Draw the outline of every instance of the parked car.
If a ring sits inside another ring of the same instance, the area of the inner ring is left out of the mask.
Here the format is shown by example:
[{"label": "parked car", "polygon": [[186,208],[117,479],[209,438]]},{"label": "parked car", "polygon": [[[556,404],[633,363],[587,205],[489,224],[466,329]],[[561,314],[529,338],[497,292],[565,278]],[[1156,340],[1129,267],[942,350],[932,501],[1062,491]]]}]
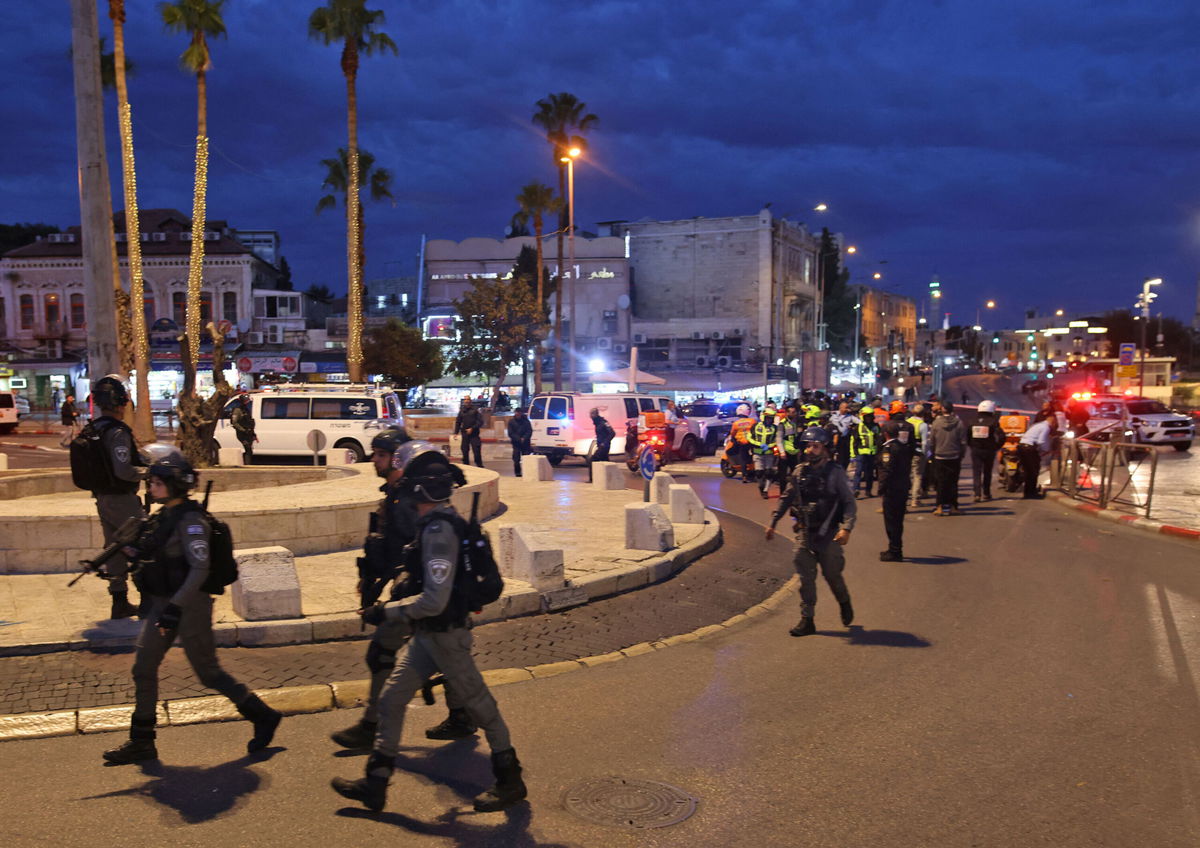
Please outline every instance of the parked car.
[{"label": "parked car", "polygon": [[19,417],[15,393],[5,390],[0,392],[0,434],[12,433],[18,425]]},{"label": "parked car", "polygon": [[[627,428],[630,423],[636,424],[642,412],[665,412],[667,398],[639,393],[588,393],[556,392],[537,395],[531,400],[528,413],[533,432],[531,441],[532,453],[546,455],[550,463],[556,466],[567,456],[587,457],[594,441],[595,431],[589,416],[591,408],[597,408],[615,430],[615,436],[610,447],[610,455],[614,456],[625,453]],[[674,457],[685,461],[693,459],[701,449],[699,425],[688,418],[683,425],[675,427]]]},{"label": "parked car", "polygon": [[14,393],[15,406],[19,418],[23,418],[28,417],[31,413],[31,408],[29,399],[23,395]]},{"label": "parked car", "polygon": [[729,431],[734,414],[725,412],[722,405],[711,399],[705,398],[698,398],[682,406],[679,411],[690,421],[696,422],[699,428],[699,435],[701,446],[701,454],[714,455],[721,449]]},{"label": "parked car", "polygon": [[1142,397],[1116,394],[1095,394],[1085,398],[1072,399],[1072,403],[1082,404],[1088,412],[1088,432],[1131,434],[1130,438],[1136,442],[1155,445],[1170,445],[1178,451],[1188,451],[1194,438],[1196,424],[1185,414],[1173,411],[1159,401]]}]

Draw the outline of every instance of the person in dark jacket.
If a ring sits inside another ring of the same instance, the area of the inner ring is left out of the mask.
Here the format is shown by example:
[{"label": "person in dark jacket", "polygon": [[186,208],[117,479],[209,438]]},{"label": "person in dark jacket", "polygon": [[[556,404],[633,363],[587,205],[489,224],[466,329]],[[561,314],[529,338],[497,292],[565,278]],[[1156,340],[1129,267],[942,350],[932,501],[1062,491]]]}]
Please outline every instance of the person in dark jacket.
[{"label": "person in dark jacket", "polygon": [[67,395],[60,408],[61,423],[65,429],[60,442],[61,446],[67,447],[74,438],[78,435],[79,429],[78,421],[80,413],[74,401],[74,395]]},{"label": "person in dark jacket", "polygon": [[253,460],[253,446],[257,439],[250,397],[247,393],[241,393],[231,412],[230,422],[243,449],[243,465],[251,465]]},{"label": "person in dark jacket", "polygon": [[880,553],[880,562],[903,562],[903,525],[910,487],[911,463],[914,447],[911,425],[903,419],[904,410],[893,413],[893,418],[885,422],[881,428],[883,443],[880,448],[876,465],[885,528],[888,540],[888,548]]},{"label": "person in dark jacket", "polygon": [[995,401],[985,400],[979,404],[976,422],[971,426],[968,442],[971,454],[974,498],[974,502],[991,501],[991,481],[997,453],[1005,441],[1005,434],[999,426]]},{"label": "person in dark jacket", "polygon": [[523,408],[517,408],[507,425],[506,432],[513,449],[512,457],[514,466],[514,473],[516,477],[522,477],[521,456],[531,453],[532,426]]},{"label": "person in dark jacket", "polygon": [[934,469],[933,475],[937,493],[937,500],[933,515],[961,515],[958,503],[958,480],[967,446],[966,427],[954,412],[953,403],[944,399],[940,405],[940,412],[930,427],[928,449]]},{"label": "person in dark jacket", "polygon": [[483,467],[481,455],[481,431],[483,422],[481,412],[473,406],[470,398],[464,398],[458,415],[455,422],[453,433],[462,437],[462,447],[463,465],[470,465],[469,455],[473,452],[476,466]]},{"label": "person in dark jacket", "polygon": [[595,436],[595,449],[592,455],[592,461],[603,462],[609,461],[610,448],[615,432],[612,426],[600,413],[599,408],[592,408],[589,413],[591,419],[594,426]]}]

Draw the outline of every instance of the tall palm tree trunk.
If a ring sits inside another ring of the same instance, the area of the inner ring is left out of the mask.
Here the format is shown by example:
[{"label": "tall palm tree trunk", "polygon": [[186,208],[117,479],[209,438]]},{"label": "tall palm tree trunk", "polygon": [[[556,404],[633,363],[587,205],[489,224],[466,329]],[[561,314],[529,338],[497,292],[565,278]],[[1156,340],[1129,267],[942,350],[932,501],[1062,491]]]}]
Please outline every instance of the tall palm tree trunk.
[{"label": "tall palm tree trunk", "polygon": [[201,309],[206,220],[206,199],[208,152],[206,109],[206,72],[202,69],[197,71],[197,98],[198,102],[194,197],[193,201],[191,245],[188,276],[185,321],[185,331],[191,366],[194,372],[198,367],[199,359]]},{"label": "tall palm tree trunk", "polygon": [[[557,238],[558,283],[556,293],[556,298],[554,322],[555,346],[555,362],[554,391],[562,391],[562,369],[564,349],[562,335],[563,293],[565,289],[564,270],[564,247],[565,211],[561,211],[559,215],[559,224]],[[565,169],[560,162],[558,167],[559,173],[559,196],[563,201],[565,210],[566,196],[565,175]]]},{"label": "tall palm tree trunk", "polygon": [[[544,304],[544,262],[542,238],[543,234],[543,220],[540,212],[535,211],[534,216],[536,255],[536,266],[537,280],[536,284],[539,331],[544,327],[546,320]],[[540,393],[542,389],[542,358],[541,351],[539,348],[535,354],[535,393]]]},{"label": "tall palm tree trunk", "polygon": [[347,90],[348,116],[347,179],[346,209],[347,219],[348,297],[348,322],[347,363],[351,382],[358,383],[364,382],[362,343],[363,323],[362,300],[362,241],[359,187],[359,164],[357,134],[357,112],[356,81],[357,53],[352,48],[353,41],[348,39],[344,61]]},{"label": "tall palm tree trunk", "polygon": [[147,331],[144,310],[144,283],[140,241],[140,225],[137,196],[131,110],[128,98],[125,64],[124,30],[125,16],[124,0],[109,0],[110,17],[113,21],[115,74],[119,113],[119,127],[121,140],[127,240],[127,253],[130,277],[130,305],[128,316],[131,326],[133,349],[133,366],[136,373],[136,403],[132,424],[136,438],[141,443],[154,441],[154,434],[148,380],[149,363]]}]

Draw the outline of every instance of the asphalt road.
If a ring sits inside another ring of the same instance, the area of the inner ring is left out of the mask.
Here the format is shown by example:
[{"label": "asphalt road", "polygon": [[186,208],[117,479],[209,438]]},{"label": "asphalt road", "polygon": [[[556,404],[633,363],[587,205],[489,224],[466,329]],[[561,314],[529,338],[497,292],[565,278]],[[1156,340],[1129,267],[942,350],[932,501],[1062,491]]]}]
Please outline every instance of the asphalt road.
[{"label": "asphalt road", "polygon": [[[910,517],[905,549],[915,561],[881,565],[882,523],[868,500],[848,549],[848,580],[859,616],[853,628],[842,628],[824,585],[817,610],[819,635],[795,640],[785,633],[797,615],[793,604],[718,637],[552,678],[499,687],[496,692],[527,770],[532,802],[503,814],[470,813],[469,798],[487,784],[486,750],[471,742],[427,745],[419,731],[437,719],[442,707],[415,709],[405,735],[412,747],[393,780],[388,811],[377,817],[344,805],[326,786],[331,775],[357,775],[363,759],[338,756],[324,735],[352,717],[346,711],[288,718],[270,755],[256,761],[238,757],[248,732],[242,722],[167,729],[160,734],[161,765],[104,769],[98,753],[118,739],[114,734],[5,743],[0,747],[7,783],[0,844],[76,846],[139,842],[178,845],[300,846],[400,841],[404,844],[474,846],[1030,846],[1195,846],[1200,840],[1200,758],[1197,743],[1200,665],[1200,584],[1195,547],[1070,514],[1050,503],[1000,500],[953,518]],[[585,822],[563,808],[562,792],[581,780],[608,775],[663,781],[698,798],[696,813],[671,828],[637,831]],[[708,476],[691,480],[708,502],[760,522],[769,508],[751,487]],[[751,543],[744,558],[780,556]]]}]

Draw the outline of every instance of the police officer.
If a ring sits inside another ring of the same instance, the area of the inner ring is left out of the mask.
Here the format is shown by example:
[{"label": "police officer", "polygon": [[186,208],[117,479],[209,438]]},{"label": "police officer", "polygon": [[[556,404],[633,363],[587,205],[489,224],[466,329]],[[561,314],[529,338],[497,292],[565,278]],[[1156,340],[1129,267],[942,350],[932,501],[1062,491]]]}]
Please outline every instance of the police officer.
[{"label": "police officer", "polygon": [[412,628],[412,636],[379,697],[380,721],[373,749],[366,763],[365,776],[357,781],[334,777],[331,783],[336,792],[377,812],[383,808],[400,742],[407,705],[431,672],[440,669],[448,682],[457,688],[472,719],[484,729],[489,744],[496,783],[473,802],[477,811],[499,811],[526,798],[521,768],[506,725],[471,656],[472,639],[468,618],[468,600],[463,582],[457,578],[460,561],[462,520],[449,502],[454,486],[464,484],[463,473],[427,442],[413,441],[402,445],[395,453],[404,484],[417,503],[418,519],[417,555],[411,575],[419,592],[400,601],[375,605],[364,612],[364,620]]},{"label": "police officer", "polygon": [[842,549],[848,542],[856,521],[857,507],[845,470],[831,459],[831,441],[827,430],[809,426],[800,437],[804,447],[803,458],[774,512],[766,534],[767,541],[774,537],[776,525],[785,512],[791,510],[795,521],[794,565],[800,578],[801,620],[789,631],[792,636],[806,636],[816,632],[813,617],[817,597],[816,582],[818,565],[840,607],[842,624],[849,627],[854,617],[851,599],[842,575],[845,565]]},{"label": "police officer", "polygon": [[875,456],[878,448],[880,433],[879,427],[875,422],[875,409],[865,406],[860,412],[861,420],[850,432],[850,455],[855,464],[853,487],[854,494],[857,498],[861,485],[866,497],[871,497],[874,474]]},{"label": "police officer", "polygon": [[201,588],[209,574],[209,526],[203,508],[187,495],[196,486],[196,474],[191,464],[173,446],[157,444],[145,448],[151,462],[146,476],[151,499],[164,505],[145,524],[141,536],[127,551],[141,564],[137,578],[145,605],[133,669],[136,699],[128,742],[103,754],[105,761],[117,765],[157,759],[155,725],[158,700],[158,669],[168,649],[178,636],[191,667],[202,684],[229,698],[243,716],[252,722],[253,735],[246,748],[251,754],[269,745],[283,716],[222,669],[216,656],[212,624],[213,597]]},{"label": "police officer", "polygon": [[257,439],[250,397],[247,393],[241,392],[238,397],[230,416],[230,423],[243,449],[243,465],[251,465],[253,460],[253,446]]},{"label": "police officer", "polygon": [[775,410],[767,406],[763,411],[761,419],[750,431],[749,439],[760,496],[765,500],[768,496],[768,488],[775,476],[776,468],[776,445],[778,429],[775,423]]},{"label": "police officer", "polygon": [[522,476],[521,457],[531,452],[532,426],[523,408],[518,407],[514,411],[506,427],[506,433],[512,446],[512,457],[514,468],[514,474],[517,478]]},{"label": "police officer", "polygon": [[[404,573],[405,548],[416,538],[417,512],[411,489],[402,483],[403,470],[395,464],[398,448],[413,441],[403,428],[396,427],[381,432],[372,439],[372,459],[377,475],[386,481],[380,490],[384,495],[371,519],[371,529],[364,546],[365,556],[359,559],[359,591],[364,610],[380,598],[388,583],[392,584],[391,598],[400,598],[415,591]],[[381,622],[376,626],[366,652],[366,664],[371,674],[367,705],[360,720],[349,727],[331,734],[330,738],[340,746],[352,749],[370,748],[374,740],[379,719],[379,695],[395,665],[397,653],[408,641],[410,630],[405,624],[393,622]],[[442,723],[425,731],[428,739],[449,740],[469,737],[477,731],[467,712],[459,707],[453,687],[447,684],[444,691],[450,714]]]},{"label": "police officer", "polygon": [[[102,414],[89,426],[97,433],[107,472],[107,484],[92,491],[103,532],[106,547],[110,544],[117,529],[131,517],[144,518],[145,514],[137,493],[144,471],[136,449],[132,430],[124,421],[130,396],[118,375],[107,375],[98,380],[92,388],[93,401]],[[111,603],[110,618],[115,619],[126,618],[137,614],[139,608],[128,601],[127,558],[118,554],[106,566]]]},{"label": "police officer", "polygon": [[912,425],[903,420],[903,409],[892,414],[897,417],[884,423],[881,429],[883,441],[878,454],[877,473],[885,528],[888,539],[888,548],[880,553],[880,562],[903,562],[903,525],[911,481]]},{"label": "police officer", "polygon": [[455,422],[453,433],[457,435],[461,434],[463,462],[464,466],[470,464],[469,456],[473,452],[476,466],[483,467],[481,456],[481,441],[482,417],[481,412],[473,406],[469,397],[464,397],[460,410]]},{"label": "police officer", "polygon": [[593,424],[595,437],[595,449],[592,456],[592,461],[603,462],[609,461],[609,454],[612,441],[616,433],[611,425],[600,413],[599,408],[594,407],[590,409],[589,415]]}]

